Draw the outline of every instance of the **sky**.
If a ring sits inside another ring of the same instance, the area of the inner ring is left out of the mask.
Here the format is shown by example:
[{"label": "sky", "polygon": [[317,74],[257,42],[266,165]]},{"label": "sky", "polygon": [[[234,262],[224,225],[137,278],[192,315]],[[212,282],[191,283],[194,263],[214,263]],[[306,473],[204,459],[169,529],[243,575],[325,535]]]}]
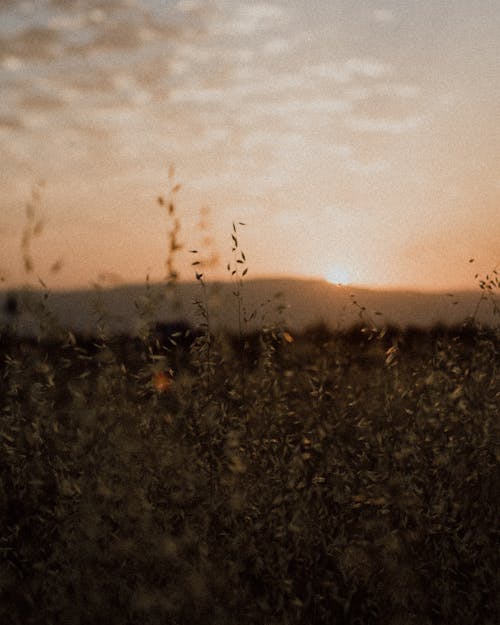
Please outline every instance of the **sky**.
[{"label": "sky", "polygon": [[42,280],[52,289],[164,279],[168,229],[172,226],[167,209],[171,187],[182,185],[172,196],[180,225],[179,240],[183,247],[174,258],[181,280],[194,278],[192,249],[198,249],[207,279],[228,277],[227,262],[232,261],[231,234],[233,221],[240,222],[238,238],[248,264],[248,277],[303,276],[356,285],[427,290],[475,288],[475,275],[490,272],[500,262],[500,12],[495,0],[274,0],[269,2],[234,0],[39,0],[35,2],[0,0],[0,281],[8,288]]}]

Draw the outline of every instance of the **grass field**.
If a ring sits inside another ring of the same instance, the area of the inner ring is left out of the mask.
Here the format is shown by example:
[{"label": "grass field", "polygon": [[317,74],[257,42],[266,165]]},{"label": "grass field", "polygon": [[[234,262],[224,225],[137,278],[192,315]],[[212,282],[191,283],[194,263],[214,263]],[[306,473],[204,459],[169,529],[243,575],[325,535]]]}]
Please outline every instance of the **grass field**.
[{"label": "grass field", "polygon": [[65,338],[29,340],[2,333],[0,396],[0,527],[0,616],[2,623],[217,624],[492,624],[499,622],[499,407],[500,391],[498,330],[471,328],[467,331],[369,333],[360,328],[338,335],[319,327],[294,338],[282,329],[268,329],[250,336],[214,337],[203,330],[191,343],[176,335],[163,348],[146,333],[141,341],[103,337],[88,342],[69,333]]}]

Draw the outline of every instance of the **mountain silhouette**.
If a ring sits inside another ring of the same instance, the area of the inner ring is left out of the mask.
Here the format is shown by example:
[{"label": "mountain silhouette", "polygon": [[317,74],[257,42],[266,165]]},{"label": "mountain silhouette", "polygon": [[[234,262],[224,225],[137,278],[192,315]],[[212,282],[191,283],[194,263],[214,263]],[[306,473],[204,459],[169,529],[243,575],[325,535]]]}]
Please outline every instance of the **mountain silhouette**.
[{"label": "mountain silhouette", "polygon": [[[241,320],[244,330],[251,331],[261,326],[279,324],[291,329],[302,330],[309,326],[322,323],[334,330],[347,328],[363,320],[370,324],[427,327],[440,323],[452,325],[461,323],[472,315],[486,325],[499,325],[490,301],[481,301],[481,291],[464,291],[453,293],[431,293],[406,290],[380,290],[346,286],[338,286],[319,280],[278,278],[249,280],[244,283],[242,290]],[[47,293],[25,289],[0,291],[0,325],[10,324],[15,331],[28,334],[35,332],[42,316],[45,323],[58,323],[62,328],[92,334],[103,324],[111,331],[136,334],[147,321],[170,323],[181,319],[195,328],[204,322],[197,301],[208,307],[211,328],[234,331],[239,327],[238,298],[234,295],[235,285],[227,282],[216,282],[207,285],[206,298],[198,282],[182,282],[170,288],[163,285],[126,285],[105,289],[84,289]],[[16,315],[11,315],[12,301],[16,301]]]}]

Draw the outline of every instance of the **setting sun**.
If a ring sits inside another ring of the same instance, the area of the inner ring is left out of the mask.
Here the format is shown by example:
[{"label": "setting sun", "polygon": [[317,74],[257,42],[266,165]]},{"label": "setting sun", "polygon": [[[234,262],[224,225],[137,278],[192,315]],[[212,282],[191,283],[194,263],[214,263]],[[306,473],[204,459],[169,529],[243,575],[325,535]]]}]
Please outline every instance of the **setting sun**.
[{"label": "setting sun", "polygon": [[349,284],[352,278],[350,272],[345,268],[339,265],[332,265],[327,271],[325,275],[325,279],[329,282],[333,284]]}]

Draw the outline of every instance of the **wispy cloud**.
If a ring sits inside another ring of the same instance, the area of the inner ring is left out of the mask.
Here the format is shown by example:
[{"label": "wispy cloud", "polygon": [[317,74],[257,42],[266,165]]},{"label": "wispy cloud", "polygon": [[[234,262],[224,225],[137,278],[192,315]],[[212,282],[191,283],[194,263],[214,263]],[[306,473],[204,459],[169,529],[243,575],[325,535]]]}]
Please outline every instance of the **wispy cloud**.
[{"label": "wispy cloud", "polygon": [[0,129],[4,129],[17,130],[24,128],[24,124],[21,117],[18,115],[0,114]]},{"label": "wispy cloud", "polygon": [[218,15],[212,26],[213,32],[218,35],[241,36],[247,36],[272,29],[277,24],[283,24],[286,20],[286,15],[283,8],[271,2],[239,2],[235,1],[230,12]]},{"label": "wispy cloud", "polygon": [[31,26],[16,34],[4,36],[0,40],[0,58],[4,61],[9,58],[13,57],[22,60],[34,61],[54,59],[63,52],[63,45],[58,31],[49,27],[35,26]]},{"label": "wispy cloud", "polygon": [[19,70],[24,66],[24,62],[19,58],[15,56],[7,55],[2,58],[0,65],[2,69],[11,72],[15,72]]},{"label": "wispy cloud", "polygon": [[413,99],[418,97],[421,92],[421,88],[417,85],[394,82],[392,83],[384,83],[377,85],[373,88],[376,94],[403,99]]},{"label": "wispy cloud", "polygon": [[295,133],[279,131],[274,132],[267,130],[256,130],[249,133],[242,142],[242,148],[246,150],[258,147],[273,148],[271,149],[279,151],[288,148],[299,148],[304,146],[304,137],[299,133]]},{"label": "wispy cloud", "polygon": [[395,19],[395,14],[392,10],[385,8],[380,8],[374,10],[372,14],[374,21],[383,24],[392,23]]},{"label": "wispy cloud", "polygon": [[424,121],[424,116],[414,115],[401,119],[372,118],[364,117],[359,117],[351,116],[346,122],[348,128],[357,132],[366,133],[384,133],[396,135],[413,131],[421,127]]},{"label": "wispy cloud", "polygon": [[307,98],[286,99],[280,98],[279,100],[257,103],[249,108],[250,115],[266,116],[279,118],[288,123],[289,118],[293,120],[300,116],[310,120],[310,117],[316,115],[333,115],[348,112],[351,108],[349,101],[341,98],[325,97]]},{"label": "wispy cloud", "polygon": [[290,52],[294,46],[294,42],[283,38],[274,38],[269,41],[263,45],[262,50],[263,55],[278,55],[285,54]]},{"label": "wispy cloud", "polygon": [[176,5],[177,12],[186,13],[190,13],[198,11],[202,9],[205,3],[201,0],[179,0]]},{"label": "wispy cloud", "polygon": [[386,76],[390,73],[391,67],[387,64],[379,60],[370,58],[350,58],[342,61],[335,61],[324,63],[314,65],[311,69],[311,74],[319,78],[330,79],[341,84],[348,83],[359,77],[372,79],[379,78]]}]

